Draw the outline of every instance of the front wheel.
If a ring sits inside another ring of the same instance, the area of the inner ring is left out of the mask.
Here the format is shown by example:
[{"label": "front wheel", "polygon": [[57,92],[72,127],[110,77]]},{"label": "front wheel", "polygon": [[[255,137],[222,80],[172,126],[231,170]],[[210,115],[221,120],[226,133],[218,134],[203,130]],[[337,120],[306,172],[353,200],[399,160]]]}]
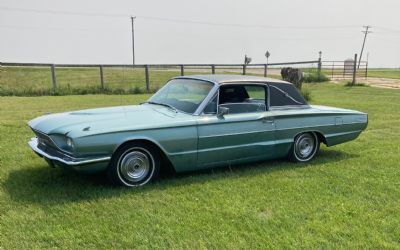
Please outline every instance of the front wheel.
[{"label": "front wheel", "polygon": [[294,140],[294,142],[291,149],[289,153],[289,159],[294,162],[307,162],[313,159],[313,158],[319,150],[320,144],[318,137],[314,132],[305,132],[307,133],[302,133],[296,136]]},{"label": "front wheel", "polygon": [[126,186],[131,187],[144,185],[154,179],[158,174],[160,166],[160,159],[158,151],[155,147],[144,143],[132,142],[124,145],[119,149],[115,153],[111,160],[110,164],[107,170],[107,176],[112,185]]}]

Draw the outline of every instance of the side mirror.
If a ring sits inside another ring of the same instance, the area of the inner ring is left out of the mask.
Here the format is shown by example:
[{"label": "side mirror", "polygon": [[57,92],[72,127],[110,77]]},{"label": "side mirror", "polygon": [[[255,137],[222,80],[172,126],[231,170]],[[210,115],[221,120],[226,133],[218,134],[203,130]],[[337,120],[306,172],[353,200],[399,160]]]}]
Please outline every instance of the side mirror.
[{"label": "side mirror", "polygon": [[229,108],[225,107],[223,107],[219,106],[218,108],[218,112],[217,116],[219,117],[223,117],[224,115],[229,114]]}]

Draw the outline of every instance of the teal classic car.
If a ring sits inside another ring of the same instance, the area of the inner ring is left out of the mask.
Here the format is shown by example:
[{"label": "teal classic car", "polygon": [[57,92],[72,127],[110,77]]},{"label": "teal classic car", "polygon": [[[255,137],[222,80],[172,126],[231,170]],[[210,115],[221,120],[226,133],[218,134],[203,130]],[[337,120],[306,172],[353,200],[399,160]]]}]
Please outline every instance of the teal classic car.
[{"label": "teal classic car", "polygon": [[313,105],[309,105],[294,86],[287,82],[268,78],[233,75],[198,75],[177,77],[172,79],[146,102],[136,105],[92,109],[45,115],[29,121],[29,125],[36,135],[29,143],[30,147],[51,165],[65,167],[87,172],[105,171],[112,184],[127,186],[139,186],[150,182],[166,164],[172,165],[176,172],[181,172],[275,158],[286,157],[295,162],[308,162],[318,153],[320,142],[330,146],[356,139],[369,123],[367,114],[352,110]]}]

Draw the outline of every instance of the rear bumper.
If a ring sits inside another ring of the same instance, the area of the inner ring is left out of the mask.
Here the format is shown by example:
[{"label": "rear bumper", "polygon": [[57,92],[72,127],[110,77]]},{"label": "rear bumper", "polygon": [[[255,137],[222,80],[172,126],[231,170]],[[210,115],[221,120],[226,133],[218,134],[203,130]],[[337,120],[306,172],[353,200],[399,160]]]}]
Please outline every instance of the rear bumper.
[{"label": "rear bumper", "polygon": [[36,137],[32,138],[31,139],[28,143],[32,150],[40,156],[48,160],[63,164],[63,165],[74,166],[88,165],[91,164],[105,162],[109,161],[111,157],[107,157],[87,158],[75,158],[65,154],[59,153],[58,156],[51,155],[48,153],[39,148],[38,147],[38,140]]}]

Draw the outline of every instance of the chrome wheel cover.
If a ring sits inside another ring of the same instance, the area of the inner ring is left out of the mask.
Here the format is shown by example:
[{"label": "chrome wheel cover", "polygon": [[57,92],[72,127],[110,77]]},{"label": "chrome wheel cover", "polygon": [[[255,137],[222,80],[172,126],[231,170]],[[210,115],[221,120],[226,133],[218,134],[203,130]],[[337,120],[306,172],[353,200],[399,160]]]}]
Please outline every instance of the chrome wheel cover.
[{"label": "chrome wheel cover", "polygon": [[313,156],[316,150],[316,140],[314,134],[306,133],[299,135],[296,140],[294,145],[295,155],[302,160],[307,160]]},{"label": "chrome wheel cover", "polygon": [[120,159],[118,164],[119,172],[124,179],[130,182],[136,183],[141,181],[147,177],[152,167],[151,164],[152,164],[151,160],[148,155],[138,150],[133,150],[124,154]]}]

